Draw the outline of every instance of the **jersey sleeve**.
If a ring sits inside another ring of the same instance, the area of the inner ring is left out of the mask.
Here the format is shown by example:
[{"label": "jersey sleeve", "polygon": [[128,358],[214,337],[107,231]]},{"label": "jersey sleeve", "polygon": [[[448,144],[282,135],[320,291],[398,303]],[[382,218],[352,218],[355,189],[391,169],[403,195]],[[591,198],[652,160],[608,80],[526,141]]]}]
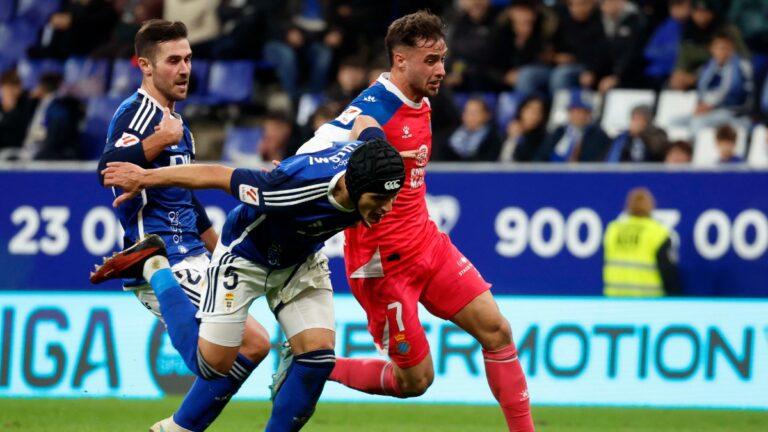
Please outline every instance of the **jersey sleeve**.
[{"label": "jersey sleeve", "polygon": [[288,174],[281,167],[277,167],[270,172],[247,169],[237,169],[233,172],[230,185],[231,194],[243,203],[257,208],[266,213],[273,213],[289,210],[293,207],[323,197],[327,194],[328,183],[296,181],[295,177]]},{"label": "jersey sleeve", "polygon": [[106,142],[105,153],[121,148],[126,148],[138,145],[142,141],[154,133],[154,127],[158,122],[162,114],[158,107],[148,101],[144,103],[134,103],[121,108],[115,115],[110,125]]},{"label": "jersey sleeve", "polygon": [[316,131],[315,135],[329,141],[350,141],[350,132],[354,125],[354,120],[361,115],[367,115],[372,117],[383,127],[390,119],[400,105],[399,101],[389,100],[388,94],[380,94],[381,92],[374,91],[375,87],[372,87],[362,93],[335,119],[323,125]]}]

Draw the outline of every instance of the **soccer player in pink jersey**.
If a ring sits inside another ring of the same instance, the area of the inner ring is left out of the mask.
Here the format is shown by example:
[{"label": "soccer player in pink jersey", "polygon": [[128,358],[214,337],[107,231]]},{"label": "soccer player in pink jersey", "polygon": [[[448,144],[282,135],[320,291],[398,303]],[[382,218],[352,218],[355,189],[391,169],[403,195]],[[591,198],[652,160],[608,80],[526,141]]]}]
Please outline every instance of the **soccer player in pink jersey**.
[{"label": "soccer player in pink jersey", "polygon": [[[405,183],[387,218],[372,226],[360,225],[346,229],[344,250],[347,275],[353,294],[366,311],[369,331],[380,348],[388,353],[390,360],[338,358],[330,379],[367,393],[407,397],[422,395],[434,380],[434,368],[427,339],[417,314],[419,301],[434,315],[453,322],[473,336],[482,346],[488,383],[504,414],[510,431],[534,431],[526,382],[513,340],[509,323],[501,314],[486,282],[475,267],[429,219],[425,198],[426,193],[425,176],[432,143],[429,97],[437,94],[445,74],[444,64],[447,48],[441,18],[427,12],[419,12],[402,17],[391,24],[385,40],[392,68],[357,97],[338,118],[320,127],[307,147],[321,146],[325,143],[349,139],[352,132],[363,140],[381,134],[404,155],[406,172]],[[375,120],[382,128],[370,127],[370,118]],[[360,132],[360,123],[369,126]]]}]

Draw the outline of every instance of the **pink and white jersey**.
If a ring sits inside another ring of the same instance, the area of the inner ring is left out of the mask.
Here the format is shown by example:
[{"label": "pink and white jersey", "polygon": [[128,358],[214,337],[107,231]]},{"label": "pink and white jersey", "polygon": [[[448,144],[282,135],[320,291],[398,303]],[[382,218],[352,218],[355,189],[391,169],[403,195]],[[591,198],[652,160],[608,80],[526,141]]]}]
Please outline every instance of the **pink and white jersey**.
[{"label": "pink and white jersey", "polygon": [[385,270],[390,271],[398,267],[430,242],[439,233],[437,227],[429,218],[425,199],[426,191],[425,182],[426,168],[431,152],[432,139],[431,124],[431,108],[427,98],[418,103],[409,100],[389,79],[389,73],[384,73],[370,87],[365,90],[334,120],[321,126],[314,135],[325,142],[348,141],[356,117],[362,114],[375,118],[383,128],[388,141],[399,151],[416,151],[417,157],[404,159],[406,171],[405,184],[394,203],[393,211],[384,217],[381,222],[370,228],[360,225],[345,230],[345,260],[349,277],[382,277]]}]

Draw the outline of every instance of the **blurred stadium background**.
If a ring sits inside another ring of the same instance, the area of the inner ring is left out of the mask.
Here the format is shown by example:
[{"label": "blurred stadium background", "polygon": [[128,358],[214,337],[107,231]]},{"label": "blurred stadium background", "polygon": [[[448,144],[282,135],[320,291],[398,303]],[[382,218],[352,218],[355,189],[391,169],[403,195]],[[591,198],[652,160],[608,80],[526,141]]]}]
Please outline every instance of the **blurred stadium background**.
[{"label": "blurred stadium background", "polygon": [[[133,37],[143,20],[160,17],[187,23],[194,52],[190,98],[176,106],[195,135],[198,158],[251,167],[292,155],[318,125],[334,117],[388,65],[382,42],[388,24],[395,18],[427,7],[447,22],[449,52],[443,89],[432,102],[434,143],[428,183],[430,214],[493,285],[503,313],[511,322],[529,383],[539,430],[768,430],[768,259],[768,132],[768,0],[567,0],[364,1],[360,0],[0,0],[0,186],[0,341],[0,430],[138,430],[171,413],[191,381],[160,325],[115,283],[94,289],[85,278],[92,263],[121,246],[122,234],[110,206],[111,193],[98,187],[95,170],[110,120],[119,103],[137,89],[142,79],[133,57]],[[458,328],[422,313],[435,358],[436,382],[424,397],[401,402],[357,394],[330,382],[308,430],[503,430],[503,420],[485,383],[479,346]],[[672,299],[603,298],[603,236],[606,226],[622,212],[627,191],[642,185],[654,193],[658,206],[653,215],[674,233],[682,291]],[[348,292],[341,253],[342,237],[327,243],[337,297],[337,352],[349,357],[375,355],[362,311]],[[268,416],[267,387],[276,359],[271,353],[212,430],[260,429]],[[236,201],[210,191],[199,195],[217,228]],[[269,329],[276,347],[281,337],[271,313],[259,301],[250,312]],[[564,155],[558,148],[570,129],[584,130],[580,152]]]}]

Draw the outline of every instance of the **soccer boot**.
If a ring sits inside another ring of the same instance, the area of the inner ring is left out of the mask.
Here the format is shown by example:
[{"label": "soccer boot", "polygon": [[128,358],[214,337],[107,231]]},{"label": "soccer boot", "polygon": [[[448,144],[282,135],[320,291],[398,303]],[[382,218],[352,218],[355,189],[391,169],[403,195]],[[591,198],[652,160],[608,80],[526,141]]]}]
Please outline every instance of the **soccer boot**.
[{"label": "soccer boot", "polygon": [[98,284],[110,279],[121,279],[138,278],[142,277],[144,263],[151,257],[159,255],[167,256],[165,245],[161,237],[155,234],[151,234],[146,236],[141,240],[130,247],[120,252],[115,253],[109,258],[105,257],[102,266],[95,265],[95,271],[90,273],[90,279],[91,283]]},{"label": "soccer boot", "polygon": [[172,416],[165,419],[159,421],[150,427],[149,432],[192,432],[175,423]]},{"label": "soccer boot", "polygon": [[276,371],[272,376],[272,383],[269,387],[271,393],[270,400],[273,401],[277,395],[287,375],[289,369],[293,361],[293,354],[289,342],[285,341],[280,348],[279,355],[279,363]]}]

